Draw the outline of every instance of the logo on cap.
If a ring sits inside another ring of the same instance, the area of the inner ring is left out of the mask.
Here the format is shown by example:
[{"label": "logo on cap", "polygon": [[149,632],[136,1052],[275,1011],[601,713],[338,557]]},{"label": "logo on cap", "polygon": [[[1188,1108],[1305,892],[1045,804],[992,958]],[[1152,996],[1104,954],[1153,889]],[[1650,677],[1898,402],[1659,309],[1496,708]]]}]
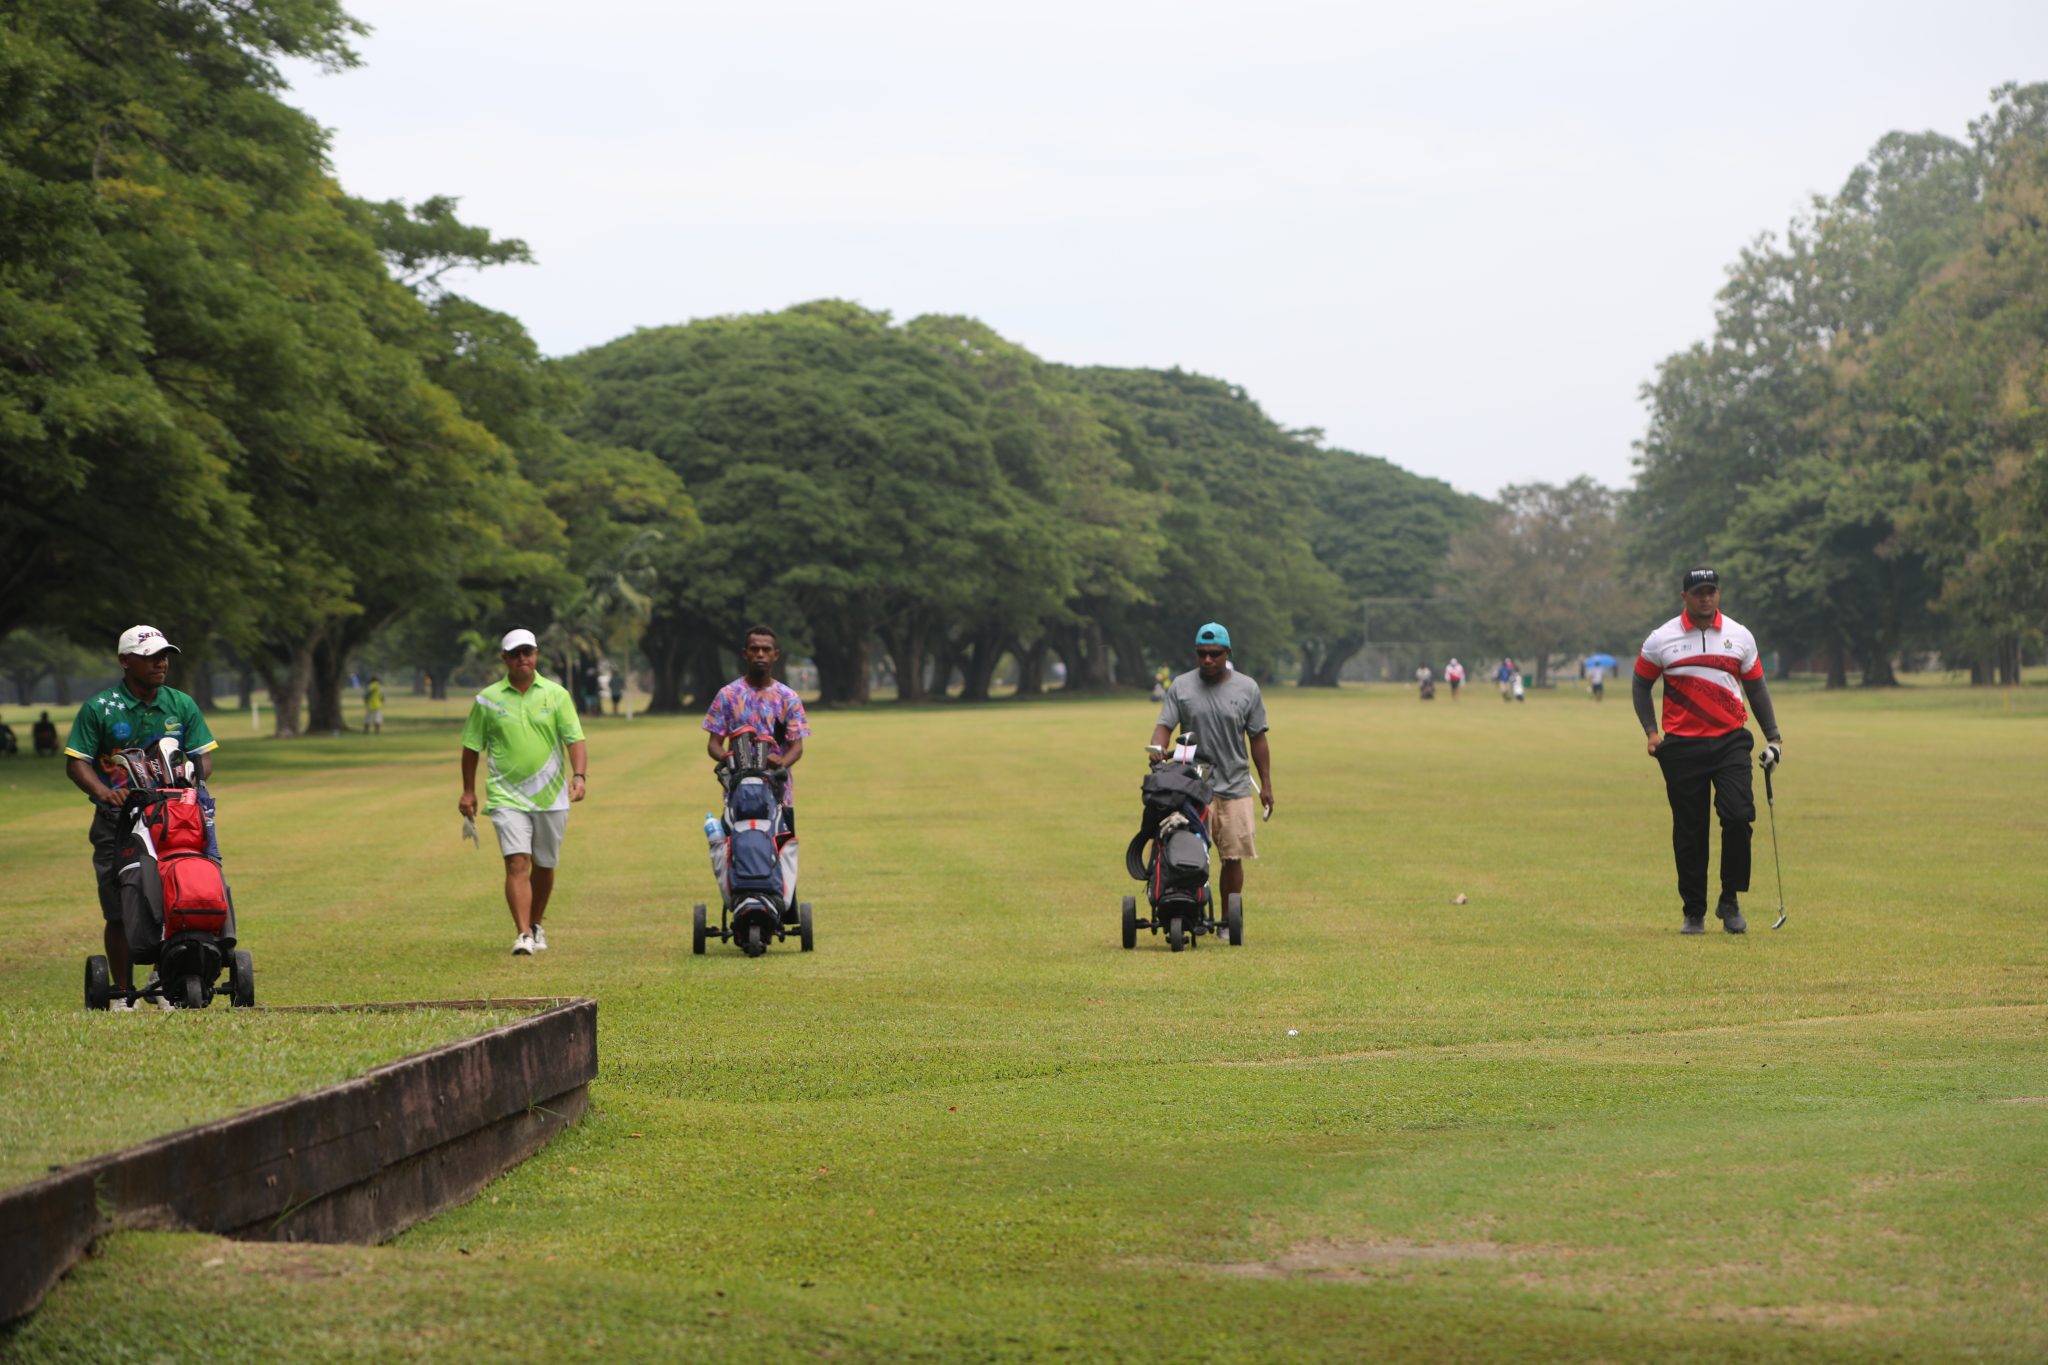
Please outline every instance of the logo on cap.
[{"label": "logo on cap", "polygon": [[1690,569],[1684,576],[1682,591],[1689,592],[1697,588],[1707,586],[1718,586],[1718,574],[1714,569],[1705,567]]}]

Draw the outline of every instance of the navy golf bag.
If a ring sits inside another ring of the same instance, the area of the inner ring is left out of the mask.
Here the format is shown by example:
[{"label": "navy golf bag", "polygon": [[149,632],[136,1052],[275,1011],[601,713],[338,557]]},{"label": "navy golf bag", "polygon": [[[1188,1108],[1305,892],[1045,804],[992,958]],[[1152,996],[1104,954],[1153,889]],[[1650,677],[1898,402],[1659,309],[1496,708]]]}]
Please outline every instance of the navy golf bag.
[{"label": "navy golf bag", "polygon": [[[717,771],[725,793],[723,816],[711,843],[713,869],[720,888],[724,918],[716,936],[738,942],[751,957],[791,929],[797,929],[804,948],[811,946],[806,910],[795,898],[798,874],[798,845],[788,808],[782,803],[788,770],[767,764],[770,742],[751,729],[742,729],[728,738],[728,759]],[[708,930],[700,914],[693,951],[701,952]]]}]

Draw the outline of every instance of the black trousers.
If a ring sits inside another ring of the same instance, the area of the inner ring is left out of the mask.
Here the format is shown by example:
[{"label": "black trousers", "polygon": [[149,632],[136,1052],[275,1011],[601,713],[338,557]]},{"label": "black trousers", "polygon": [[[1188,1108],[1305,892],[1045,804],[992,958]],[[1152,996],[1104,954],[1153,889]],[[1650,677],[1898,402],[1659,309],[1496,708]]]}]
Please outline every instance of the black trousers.
[{"label": "black trousers", "polygon": [[1662,769],[1673,819],[1672,842],[1683,912],[1690,917],[1706,913],[1709,836],[1709,793],[1722,830],[1720,887],[1724,896],[1748,891],[1750,882],[1752,826],[1755,814],[1750,767],[1753,739],[1747,728],[1719,737],[1665,737],[1655,753]]},{"label": "black trousers", "polygon": [[104,921],[113,924],[122,924],[121,894],[118,873],[121,844],[125,831],[121,814],[96,806],[88,834],[92,850],[92,863]]}]

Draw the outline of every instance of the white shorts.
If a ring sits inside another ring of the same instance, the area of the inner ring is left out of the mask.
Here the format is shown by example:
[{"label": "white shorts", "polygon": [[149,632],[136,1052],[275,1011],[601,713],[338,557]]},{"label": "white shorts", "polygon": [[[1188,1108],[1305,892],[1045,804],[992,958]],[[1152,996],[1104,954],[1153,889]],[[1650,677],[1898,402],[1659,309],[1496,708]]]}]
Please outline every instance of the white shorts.
[{"label": "white shorts", "polygon": [[365,724],[381,726],[383,718],[383,712],[381,708],[367,708],[365,712]]},{"label": "white shorts", "polygon": [[530,812],[507,807],[497,807],[488,812],[489,817],[497,833],[502,855],[506,857],[521,854],[531,855],[535,865],[542,868],[556,867],[569,815],[567,810]]}]

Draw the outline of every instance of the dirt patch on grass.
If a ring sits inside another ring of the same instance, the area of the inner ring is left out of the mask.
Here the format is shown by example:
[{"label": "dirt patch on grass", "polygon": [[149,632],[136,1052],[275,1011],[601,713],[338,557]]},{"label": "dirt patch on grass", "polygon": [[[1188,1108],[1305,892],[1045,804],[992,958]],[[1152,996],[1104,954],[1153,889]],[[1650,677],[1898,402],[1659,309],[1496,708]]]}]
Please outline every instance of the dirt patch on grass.
[{"label": "dirt patch on grass", "polygon": [[1702,1316],[1719,1321],[1746,1323],[1767,1323],[1821,1329],[1841,1328],[1862,1324],[1879,1316],[1880,1310],[1872,1306],[1842,1303],[1813,1303],[1764,1307],[1724,1307],[1707,1310]]},{"label": "dirt patch on grass", "polygon": [[1419,1242],[1403,1239],[1372,1241],[1337,1241],[1300,1244],[1268,1260],[1226,1263],[1212,1267],[1218,1273],[1245,1278],[1289,1278],[1334,1279],[1362,1278],[1370,1271],[1428,1263],[1456,1261],[1502,1261],[1516,1254],[1512,1249],[1491,1241]]},{"label": "dirt patch on grass", "polygon": [[2048,1105],[2048,1096],[2027,1096],[2025,1097],[2012,1097],[1995,1100],[1994,1103],[2010,1105]]},{"label": "dirt patch on grass", "polygon": [[341,1279],[360,1269],[365,1251],[360,1247],[225,1241],[195,1250],[192,1258],[203,1272],[236,1276],[254,1276],[280,1281],[299,1283]]}]

